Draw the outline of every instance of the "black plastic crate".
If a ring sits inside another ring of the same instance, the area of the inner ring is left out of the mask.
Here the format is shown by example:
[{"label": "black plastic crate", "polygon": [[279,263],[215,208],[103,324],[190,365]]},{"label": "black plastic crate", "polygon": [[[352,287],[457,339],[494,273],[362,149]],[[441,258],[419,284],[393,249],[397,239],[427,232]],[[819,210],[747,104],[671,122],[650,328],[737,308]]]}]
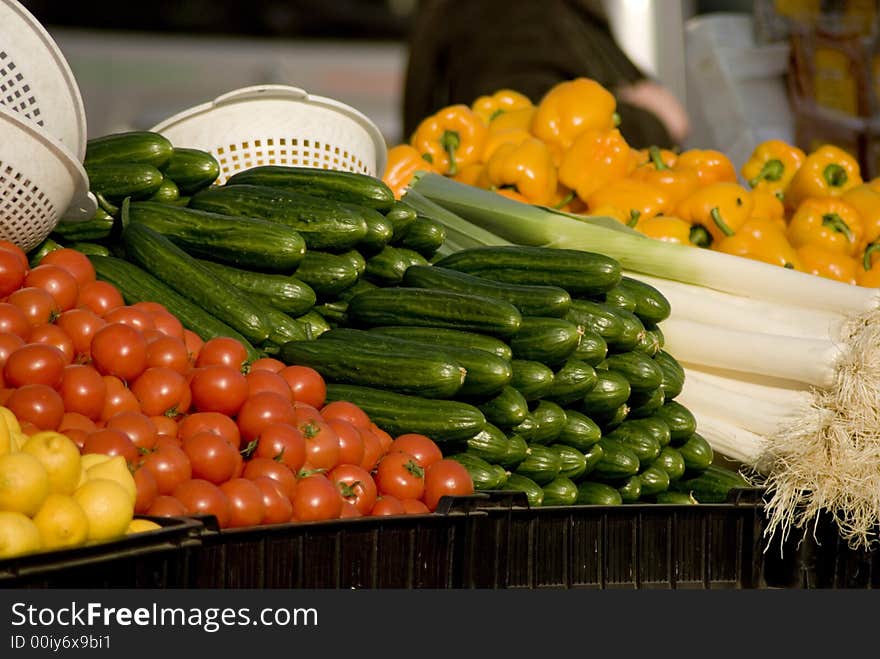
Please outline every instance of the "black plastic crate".
[{"label": "black plastic crate", "polygon": [[639,504],[619,506],[568,506],[529,508],[523,492],[494,492],[485,506],[486,517],[475,517],[465,565],[464,586],[476,588],[578,588],[607,589],[688,588],[695,589],[764,587],[762,533],[764,526],[762,489],[734,490],[727,503],[692,505]]},{"label": "black plastic crate", "polygon": [[156,522],[162,529],[125,536],[116,541],[64,550],[29,555],[0,561],[0,588],[21,588],[38,589],[61,588],[180,588],[188,585],[188,554],[201,544],[202,524],[197,520],[189,518],[138,517]]}]

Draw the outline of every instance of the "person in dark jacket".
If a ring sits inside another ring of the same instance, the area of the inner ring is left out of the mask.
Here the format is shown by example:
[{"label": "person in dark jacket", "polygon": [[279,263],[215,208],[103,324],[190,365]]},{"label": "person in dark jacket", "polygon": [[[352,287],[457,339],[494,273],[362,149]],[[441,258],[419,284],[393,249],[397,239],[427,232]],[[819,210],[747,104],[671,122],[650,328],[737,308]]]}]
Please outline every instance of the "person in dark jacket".
[{"label": "person in dark jacket", "polygon": [[678,99],[665,88],[648,78],[629,58],[615,41],[600,0],[421,0],[410,34],[403,106],[403,129],[407,139],[421,120],[445,106],[457,103],[470,104],[478,97],[505,88],[520,92],[536,103],[554,84],[579,77],[591,78],[613,92],[617,98],[621,133],[635,149],[654,145],[670,148],[680,145],[688,130],[687,114]]}]

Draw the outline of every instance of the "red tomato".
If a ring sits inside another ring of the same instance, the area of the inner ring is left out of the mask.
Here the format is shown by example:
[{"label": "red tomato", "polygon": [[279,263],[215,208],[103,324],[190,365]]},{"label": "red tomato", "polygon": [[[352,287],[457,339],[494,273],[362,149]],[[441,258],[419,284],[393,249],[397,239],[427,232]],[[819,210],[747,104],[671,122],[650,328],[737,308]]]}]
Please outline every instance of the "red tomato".
[{"label": "red tomato", "polygon": [[0,305],[0,333],[9,333],[17,335],[23,339],[27,339],[31,331],[31,325],[24,311],[19,307],[3,301]]},{"label": "red tomato", "polygon": [[367,429],[361,431],[361,435],[364,445],[364,455],[362,460],[360,466],[369,472],[373,472],[379,460],[384,454],[380,440],[371,430]]},{"label": "red tomato", "polygon": [[265,512],[262,524],[276,524],[289,522],[293,513],[293,507],[289,498],[283,493],[281,485],[277,481],[265,476],[261,476],[253,479],[253,482],[259,489],[262,493]]},{"label": "red tomato", "polygon": [[254,370],[252,367],[246,377],[248,392],[248,396],[252,395],[261,391],[273,391],[293,401],[293,394],[286,380],[276,373],[265,369],[260,369]]},{"label": "red tomato", "polygon": [[162,436],[177,437],[178,431],[178,424],[177,420],[165,415],[154,415],[149,417],[156,429],[157,436]]},{"label": "red tomato", "polygon": [[338,459],[338,464],[361,465],[363,460],[365,451],[363,438],[359,430],[353,425],[347,421],[340,419],[328,419],[327,423],[337,436],[339,448]]},{"label": "red tomato", "polygon": [[[16,389],[5,387],[0,387],[0,405],[6,405],[6,402],[11,395]],[[2,373],[0,373],[0,378],[2,378]]]},{"label": "red tomato", "polygon": [[265,427],[275,423],[286,423],[294,425],[294,411],[291,402],[279,394],[267,391],[258,393],[246,399],[239,410],[237,416],[237,423],[243,440],[247,442],[258,438]]},{"label": "red tomato", "polygon": [[120,323],[131,327],[143,333],[147,329],[156,329],[152,316],[148,313],[142,310],[129,305],[123,305],[110,310],[103,315],[103,319],[109,324],[114,323]]},{"label": "red tomato", "polygon": [[444,458],[442,452],[439,446],[431,439],[425,435],[417,433],[405,433],[395,437],[389,448],[389,452],[400,451],[412,455],[416,461],[421,467],[425,468],[431,464]]},{"label": "red tomato", "polygon": [[30,333],[28,341],[33,344],[43,344],[52,346],[60,350],[64,357],[66,365],[72,363],[76,355],[73,340],[69,337],[65,331],[56,324],[45,324],[33,328]]},{"label": "red tomato", "polygon": [[246,376],[242,374],[238,368],[221,365],[209,365],[195,368],[190,382],[193,409],[203,412],[217,412],[233,416],[237,414],[248,397],[248,386]]},{"label": "red tomato", "polygon": [[37,287],[24,287],[16,290],[7,297],[6,301],[23,311],[32,328],[39,325],[53,322],[61,312],[56,300],[47,290]]},{"label": "red tomato", "polygon": [[66,364],[64,354],[57,348],[52,345],[28,343],[12,352],[8,357],[3,368],[3,377],[7,386],[18,387],[28,384],[42,384],[55,388],[60,384]]},{"label": "red tomato", "polygon": [[27,274],[24,280],[24,286],[41,288],[49,292],[55,300],[61,311],[73,308],[76,304],[79,293],[79,286],[73,274],[59,266],[41,263]]},{"label": "red tomato", "polygon": [[389,494],[384,494],[377,498],[376,502],[370,514],[372,516],[389,516],[406,515],[406,510],[399,498]]},{"label": "red tomato", "polygon": [[426,505],[421,500],[415,499],[402,499],[401,502],[406,514],[429,514],[430,512]]},{"label": "red tomato", "polygon": [[165,367],[152,367],[145,370],[131,383],[130,388],[137,399],[144,414],[148,416],[161,415],[177,416],[188,411],[191,394],[185,378],[182,374],[175,370]]},{"label": "red tomato", "polygon": [[293,502],[293,519],[302,522],[333,519],[337,519],[341,512],[343,500],[335,485],[324,474],[314,474],[303,478],[299,479]]},{"label": "red tomato", "polygon": [[254,482],[243,478],[235,478],[222,484],[220,488],[226,495],[229,500],[231,514],[229,528],[255,526],[261,524],[265,516],[266,511],[262,491]]},{"label": "red tomato", "polygon": [[198,432],[205,430],[212,432],[226,439],[238,450],[241,445],[240,433],[235,421],[226,415],[215,412],[198,412],[189,414],[179,421],[177,434],[181,441]]},{"label": "red tomato", "polygon": [[250,366],[250,371],[252,372],[256,370],[266,370],[277,373],[287,365],[278,359],[267,357],[263,357],[252,362]]},{"label": "red tomato", "polygon": [[306,461],[306,441],[301,431],[289,423],[274,423],[264,427],[257,441],[253,454],[253,458],[265,458],[284,463],[295,475]]},{"label": "red tomato", "polygon": [[[14,351],[25,345],[25,341],[18,335],[9,333],[0,334],[0,367],[4,366],[10,354]],[[0,375],[2,375],[2,368],[0,368]]]},{"label": "red tomato", "polygon": [[117,288],[108,282],[101,280],[98,280],[84,284],[80,287],[79,294],[76,306],[80,307],[84,307],[92,311],[98,316],[102,316],[107,312],[115,308],[125,304],[123,297]]},{"label": "red tomato", "polygon": [[341,519],[346,519],[362,517],[364,516],[357,508],[354,504],[349,501],[344,500],[342,504],[342,508],[339,517]]},{"label": "red tomato", "polygon": [[318,408],[300,401],[293,401],[294,418],[297,424],[304,423],[310,420],[324,421],[325,420]]},{"label": "red tomato", "polygon": [[182,342],[184,341],[183,326],[180,320],[168,311],[164,312],[155,312],[151,314],[154,325],[157,330],[167,337],[177,339]]},{"label": "red tomato", "polygon": [[190,460],[193,478],[200,478],[215,484],[221,484],[234,476],[238,464],[237,460],[238,450],[224,438],[209,431],[202,431],[191,436],[182,442],[182,448]]},{"label": "red tomato", "polygon": [[26,421],[31,423],[41,430],[57,430],[64,413],[64,405],[61,396],[55,389],[43,384],[28,384],[13,390],[5,402],[4,405],[12,411],[22,424]]},{"label": "red tomato", "polygon": [[90,433],[91,432],[78,428],[69,428],[62,431],[59,429],[60,432],[73,442],[81,453],[85,440]]},{"label": "red tomato", "polygon": [[136,489],[136,498],[134,510],[135,514],[146,514],[154,502],[158,494],[158,486],[156,480],[151,471],[142,467],[138,467],[133,473]]},{"label": "red tomato", "polygon": [[83,308],[74,308],[60,314],[54,323],[69,336],[72,342],[76,358],[86,362],[91,356],[91,342],[95,333],[107,324],[105,320],[97,315],[91,310]]},{"label": "red tomato", "polygon": [[204,343],[202,339],[194,332],[188,329],[184,329],[184,342],[187,348],[191,365],[194,366],[200,353],[200,351]]},{"label": "red tomato", "polygon": [[23,263],[17,254],[7,249],[0,249],[0,297],[5,297],[21,287],[28,270],[28,265],[26,257]]},{"label": "red tomato", "polygon": [[129,305],[135,308],[150,314],[159,313],[168,313],[168,310],[166,306],[156,301],[140,301]]},{"label": "red tomato", "polygon": [[240,341],[227,337],[214,337],[205,342],[202,346],[195,363],[196,367],[200,367],[216,365],[232,367],[240,372],[244,372],[248,357],[246,349]]},{"label": "red tomato", "polygon": [[298,365],[290,365],[280,370],[279,374],[286,380],[293,393],[294,400],[303,402],[318,408],[323,407],[326,397],[326,383],[318,371],[310,367]]},{"label": "red tomato", "polygon": [[250,480],[254,480],[262,476],[268,477],[278,482],[282,490],[287,498],[292,501],[296,491],[298,481],[293,471],[282,462],[277,461],[265,458],[253,458],[245,463],[242,476]]},{"label": "red tomato", "polygon": [[157,442],[158,448],[145,456],[142,461],[142,467],[150,470],[156,479],[159,495],[170,495],[176,486],[192,477],[191,465],[189,459],[184,451],[171,443],[162,443],[161,445]]},{"label": "red tomato", "polygon": [[118,414],[125,411],[129,411],[140,412],[140,406],[135,396],[125,385],[121,379],[113,375],[105,375],[103,378],[106,386],[106,390],[104,404],[99,421],[105,421]]},{"label": "red tomato", "polygon": [[141,451],[148,451],[154,448],[158,439],[158,431],[152,420],[141,412],[129,411],[124,411],[106,420],[105,428],[120,431]]},{"label": "red tomato", "polygon": [[377,495],[377,488],[372,476],[365,470],[359,466],[351,464],[341,464],[328,472],[328,477],[339,490],[340,494],[345,501],[353,503],[362,515],[368,515],[376,501]]},{"label": "red tomato", "polygon": [[129,464],[137,464],[140,454],[134,443],[120,430],[103,428],[105,429],[97,429],[86,437],[82,450],[84,454],[102,454],[112,456],[123,456]]},{"label": "red tomato", "polygon": [[392,495],[399,499],[411,498],[418,499],[422,497],[425,489],[425,471],[410,454],[401,452],[391,452],[382,457],[378,464],[376,471],[376,482],[378,490],[382,493]]},{"label": "red tomato", "polygon": [[79,413],[93,422],[100,419],[104,407],[107,391],[107,387],[104,377],[90,365],[72,364],[64,367],[61,382],[58,389],[63,401],[65,410],[69,412]]},{"label": "red tomato", "polygon": [[313,419],[297,424],[305,439],[306,453],[306,463],[311,464],[314,468],[328,470],[339,464],[340,443],[338,436],[329,424],[322,420]]},{"label": "red tomato", "polygon": [[160,337],[148,343],[147,354],[147,367],[163,367],[170,368],[184,375],[190,370],[191,366],[187,349],[183,340],[172,336],[161,335]]},{"label": "red tomato", "polygon": [[346,421],[359,429],[369,429],[371,421],[367,414],[358,406],[348,401],[330,401],[320,409],[321,416],[326,420],[337,419]]},{"label": "red tomato", "polygon": [[91,433],[97,429],[95,422],[88,417],[76,412],[67,411],[63,414],[61,422],[59,423],[58,432],[65,434],[71,430],[81,430],[87,433]]},{"label": "red tomato", "polygon": [[212,515],[217,519],[217,523],[220,528],[225,528],[229,525],[231,514],[230,502],[226,495],[218,486],[203,479],[193,478],[177,485],[171,495],[183,504],[188,514],[197,515]]},{"label": "red tomato", "polygon": [[105,375],[114,375],[125,381],[132,381],[145,370],[147,363],[147,344],[141,332],[131,326],[120,323],[109,323],[96,332],[92,340],[91,347],[92,362],[99,372]]},{"label": "red tomato", "polygon": [[60,267],[70,273],[74,278],[79,286],[96,280],[96,274],[93,266],[91,262],[85,254],[74,249],[70,248],[61,248],[55,250],[44,256],[40,262],[40,265],[52,265]]},{"label": "red tomato", "polygon": [[375,423],[371,422],[370,427],[371,431],[377,436],[381,443],[383,454],[388,452],[393,441],[393,437],[387,432],[379,427]]},{"label": "red tomato", "polygon": [[464,466],[454,460],[445,458],[432,464],[425,469],[424,484],[424,492],[422,499],[430,511],[435,511],[441,497],[445,495],[452,496],[461,496],[473,494],[474,486],[472,479]]},{"label": "red tomato", "polygon": [[148,509],[146,514],[150,516],[161,517],[176,517],[185,516],[187,513],[185,506],[177,499],[169,495],[158,495],[155,499],[153,503]]}]

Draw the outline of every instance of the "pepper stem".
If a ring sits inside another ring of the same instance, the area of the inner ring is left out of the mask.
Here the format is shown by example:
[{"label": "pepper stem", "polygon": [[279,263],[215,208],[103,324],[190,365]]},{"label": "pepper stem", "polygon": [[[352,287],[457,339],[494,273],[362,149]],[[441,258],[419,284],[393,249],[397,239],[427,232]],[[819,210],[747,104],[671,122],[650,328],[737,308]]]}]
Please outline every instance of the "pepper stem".
[{"label": "pepper stem", "polygon": [[716,206],[709,212],[712,219],[721,232],[726,236],[731,236],[735,233],[725,221],[721,215],[719,208]]},{"label": "pepper stem", "polygon": [[650,159],[654,165],[656,170],[659,171],[669,169],[669,166],[663,161],[661,152],[658,146],[650,146],[649,151]]},{"label": "pepper stem", "polygon": [[572,201],[575,197],[575,191],[570,191],[567,195],[560,200],[553,208],[556,209],[560,209]]},{"label": "pepper stem", "polygon": [[765,162],[758,174],[752,179],[749,182],[750,187],[755,188],[761,180],[774,181],[780,180],[784,172],[785,167],[781,160],[777,159],[772,159]]},{"label": "pepper stem", "polygon": [[627,222],[627,226],[631,227],[635,227],[637,224],[641,214],[641,212],[635,209],[630,209],[630,216]]},{"label": "pepper stem", "polygon": [[458,131],[453,131],[445,130],[442,135],[439,141],[441,147],[448,153],[449,161],[448,174],[451,176],[457,175],[458,171],[455,155],[456,150],[460,147],[460,137]]},{"label": "pepper stem", "polygon": [[713,237],[709,231],[702,225],[693,225],[689,232],[689,240],[694,246],[707,248],[713,243]]},{"label": "pepper stem", "polygon": [[865,271],[871,270],[872,266],[872,256],[875,251],[880,251],[880,242],[870,242],[866,247],[863,257],[863,267]]},{"label": "pepper stem", "polygon": [[836,213],[829,213],[822,216],[822,225],[831,228],[833,231],[844,234],[848,242],[854,242],[854,237],[852,231],[845,221]]},{"label": "pepper stem", "polygon": [[841,165],[833,163],[826,166],[823,171],[823,177],[829,186],[834,187],[841,187],[846,184],[848,177],[846,170]]}]

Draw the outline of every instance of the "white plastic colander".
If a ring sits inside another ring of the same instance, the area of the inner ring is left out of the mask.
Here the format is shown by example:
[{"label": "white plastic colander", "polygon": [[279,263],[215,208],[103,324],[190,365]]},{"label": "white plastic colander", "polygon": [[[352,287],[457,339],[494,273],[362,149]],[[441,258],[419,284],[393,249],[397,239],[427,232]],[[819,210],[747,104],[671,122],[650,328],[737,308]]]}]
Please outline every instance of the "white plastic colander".
[{"label": "white plastic colander", "polygon": [[0,104],[35,122],[58,140],[81,162],[85,156],[87,136],[86,114],[79,88],[67,61],[55,42],[43,26],[17,0],[0,0]]},{"label": "white plastic colander", "polygon": [[261,165],[282,165],[334,169],[379,176],[384,172],[387,153],[385,141],[378,127],[360,111],[333,99],[312,95],[299,88],[282,85],[259,85],[231,91],[211,101],[183,111],[157,124],[151,130],[162,134],[174,144],[209,151],[219,162],[221,171],[216,183],[221,184],[236,172]]},{"label": "white plastic colander", "polygon": [[0,238],[12,241],[27,252],[44,240],[53,230],[63,215],[67,215],[66,219],[89,219],[96,210],[92,199],[88,194],[88,178],[82,165],[64,145],[28,119],[0,104],[0,220]]}]

